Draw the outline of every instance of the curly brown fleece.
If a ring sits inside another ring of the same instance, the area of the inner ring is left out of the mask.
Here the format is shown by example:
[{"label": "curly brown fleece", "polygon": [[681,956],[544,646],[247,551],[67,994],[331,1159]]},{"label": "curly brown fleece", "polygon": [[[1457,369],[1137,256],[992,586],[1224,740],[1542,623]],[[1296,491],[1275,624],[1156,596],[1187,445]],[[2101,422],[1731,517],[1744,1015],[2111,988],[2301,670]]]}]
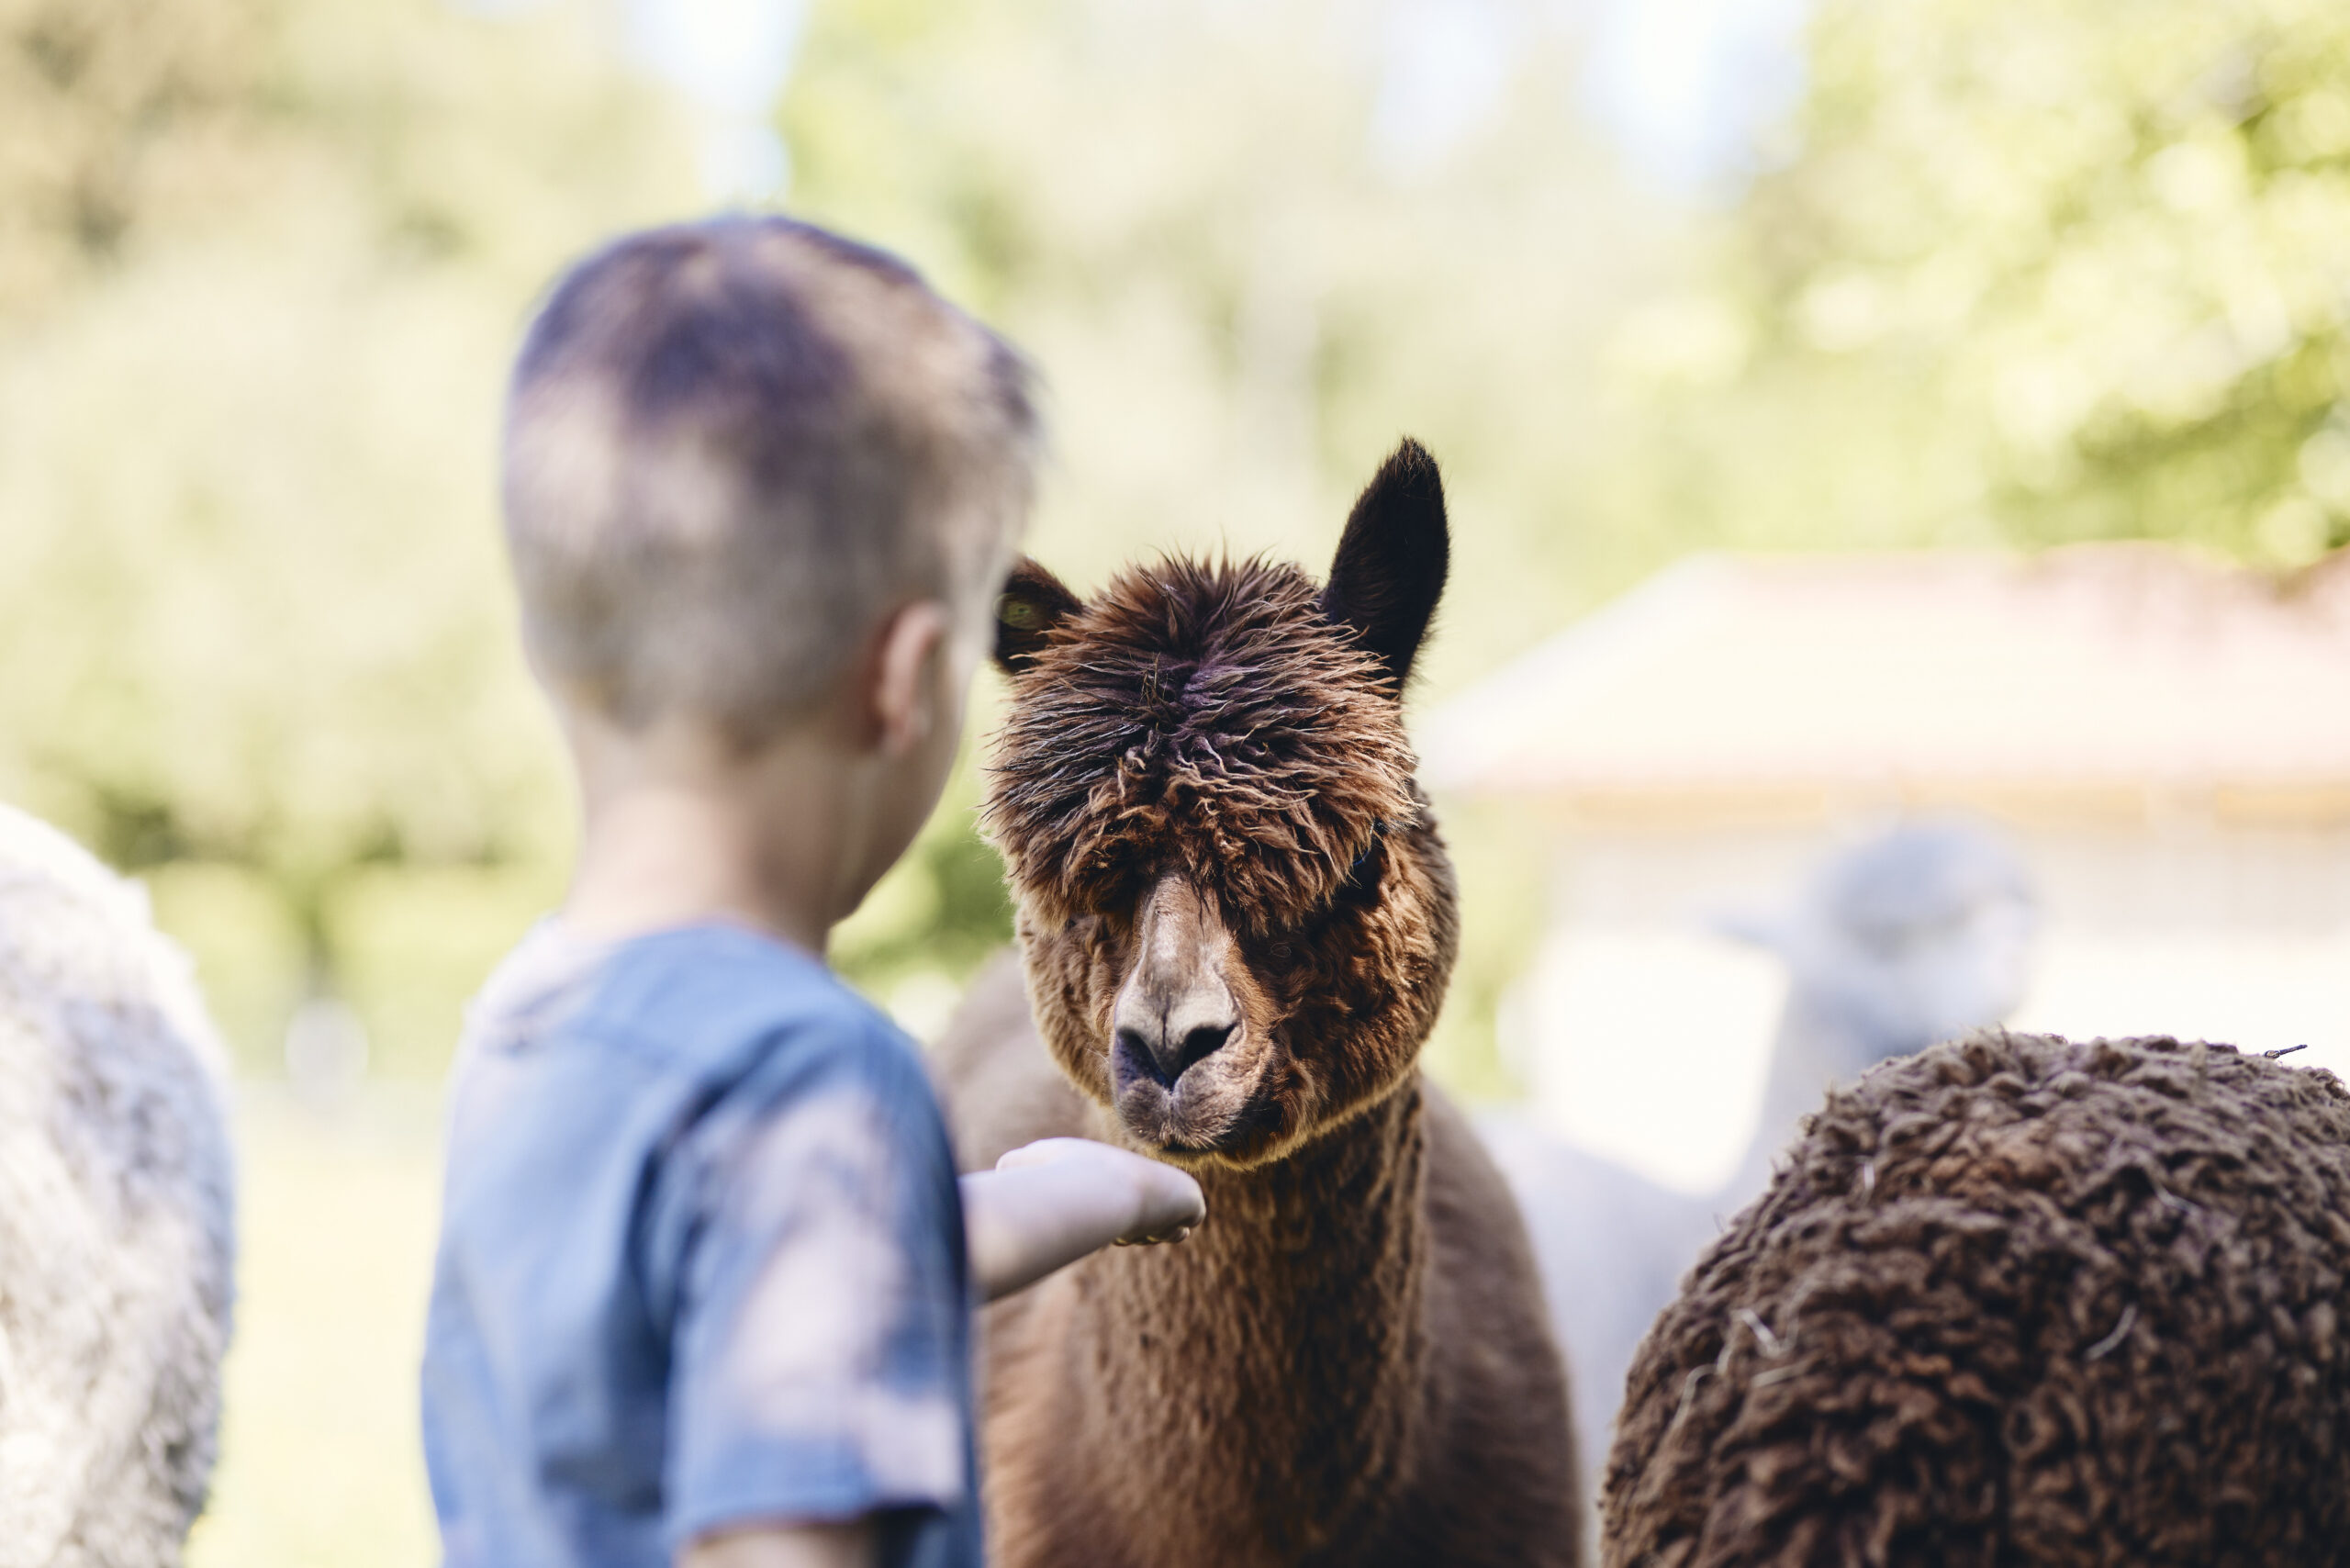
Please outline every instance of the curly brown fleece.
[{"label": "curly brown fleece", "polygon": [[2350,1338],[2341,1323],[2350,1264],[2350,1094],[2332,1074],[2171,1038],[2082,1042],[1994,1031],[1886,1065],[1828,1097],[1768,1190],[1703,1257],[1636,1357],[1606,1482],[1604,1562],[1686,1568],[1802,1564],[2310,1565],[2350,1563]]},{"label": "curly brown fleece", "polygon": [[1395,697],[1382,687],[1376,661],[1318,611],[1319,587],[1293,566],[1259,561],[1226,566],[1176,557],[1127,572],[1067,617],[1015,678],[1015,705],[999,736],[987,823],[1029,902],[1052,919],[1133,906],[1147,875],[1179,868],[1213,895],[1225,918],[1259,933],[1294,924],[1332,902],[1355,859],[1371,846],[1384,822],[1401,825],[1419,815],[1410,783],[1414,766]]}]

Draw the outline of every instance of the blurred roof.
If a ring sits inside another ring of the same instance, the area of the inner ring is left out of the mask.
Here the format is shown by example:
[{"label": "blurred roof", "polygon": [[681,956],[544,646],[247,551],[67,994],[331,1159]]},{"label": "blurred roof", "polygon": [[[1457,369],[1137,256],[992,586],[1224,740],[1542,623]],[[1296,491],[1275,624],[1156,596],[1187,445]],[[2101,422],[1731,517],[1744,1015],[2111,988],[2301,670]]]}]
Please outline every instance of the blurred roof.
[{"label": "blurred roof", "polygon": [[1636,818],[1805,813],[1870,801],[1962,803],[2010,814],[2143,815],[2179,807],[2250,819],[2350,821],[2350,570],[2330,565],[2285,581],[2165,547],[2141,543],[2074,546],[2033,556],[1935,552],[1835,556],[1692,557],[1568,629],[1429,715],[1418,727],[1424,778],[1439,790],[1536,795],[1588,816]]}]

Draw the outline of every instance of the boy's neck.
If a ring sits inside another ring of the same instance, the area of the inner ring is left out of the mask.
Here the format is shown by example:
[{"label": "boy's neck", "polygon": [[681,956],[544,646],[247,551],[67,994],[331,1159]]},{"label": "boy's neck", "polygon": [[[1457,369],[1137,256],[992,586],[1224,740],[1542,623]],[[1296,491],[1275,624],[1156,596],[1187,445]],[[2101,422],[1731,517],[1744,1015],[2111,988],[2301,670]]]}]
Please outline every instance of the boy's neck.
[{"label": "boy's neck", "polygon": [[610,940],[716,920],[747,925],[822,958],[832,924],[857,890],[847,889],[858,825],[851,781],[815,738],[786,737],[741,762],[680,756],[678,747],[598,747],[592,738],[577,745],[585,817],[577,868],[563,913],[566,926],[584,937]]}]

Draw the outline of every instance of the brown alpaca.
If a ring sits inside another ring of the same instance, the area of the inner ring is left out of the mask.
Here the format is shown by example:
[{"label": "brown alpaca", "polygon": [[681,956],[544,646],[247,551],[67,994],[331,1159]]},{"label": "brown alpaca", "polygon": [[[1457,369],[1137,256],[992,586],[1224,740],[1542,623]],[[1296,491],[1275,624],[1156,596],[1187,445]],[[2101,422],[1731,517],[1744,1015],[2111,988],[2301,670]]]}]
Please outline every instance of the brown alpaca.
[{"label": "brown alpaca", "polygon": [[1443,584],[1449,546],[1437,465],[1407,441],[1375,476],[1351,514],[1326,590],[1287,565],[1167,562],[1125,573],[1090,603],[1024,562],[1003,599],[998,655],[1013,677],[1013,713],[997,741],[988,818],[1015,892],[1028,1006],[1009,965],[981,980],[938,1059],[967,1166],[1035,1137],[1077,1132],[1143,1149],[1192,1170],[1207,1194],[1209,1220],[1183,1245],[1100,1253],[992,1310],[987,1322],[986,1466],[992,1558],[1018,1568],[1252,1568],[1303,1564],[1573,1565],[1580,1525],[1563,1378],[1517,1214],[1462,1117],[1416,1070],[1456,954],[1455,884],[1401,724],[1400,696]]}]

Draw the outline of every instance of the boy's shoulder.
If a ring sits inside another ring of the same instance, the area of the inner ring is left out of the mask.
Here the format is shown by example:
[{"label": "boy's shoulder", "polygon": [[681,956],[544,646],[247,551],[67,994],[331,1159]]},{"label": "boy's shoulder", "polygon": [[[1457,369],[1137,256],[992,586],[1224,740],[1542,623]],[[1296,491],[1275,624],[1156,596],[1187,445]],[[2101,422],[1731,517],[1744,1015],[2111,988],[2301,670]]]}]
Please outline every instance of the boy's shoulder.
[{"label": "boy's shoulder", "polygon": [[607,957],[582,1026],[677,1071],[719,1077],[751,1070],[788,1045],[789,1058],[805,1068],[897,1078],[923,1071],[916,1048],[890,1019],[816,958],[750,930],[731,924],[709,924],[654,934],[621,945]]},{"label": "boy's shoulder", "polygon": [[607,1052],[625,1058],[636,1073],[718,1084],[752,1076],[856,1077],[902,1092],[928,1083],[918,1049],[891,1021],[819,959],[743,926],[711,922],[649,934],[610,944],[588,946],[546,926],[523,943],[484,989],[468,1021],[469,1046],[495,1056],[503,1050]]}]

